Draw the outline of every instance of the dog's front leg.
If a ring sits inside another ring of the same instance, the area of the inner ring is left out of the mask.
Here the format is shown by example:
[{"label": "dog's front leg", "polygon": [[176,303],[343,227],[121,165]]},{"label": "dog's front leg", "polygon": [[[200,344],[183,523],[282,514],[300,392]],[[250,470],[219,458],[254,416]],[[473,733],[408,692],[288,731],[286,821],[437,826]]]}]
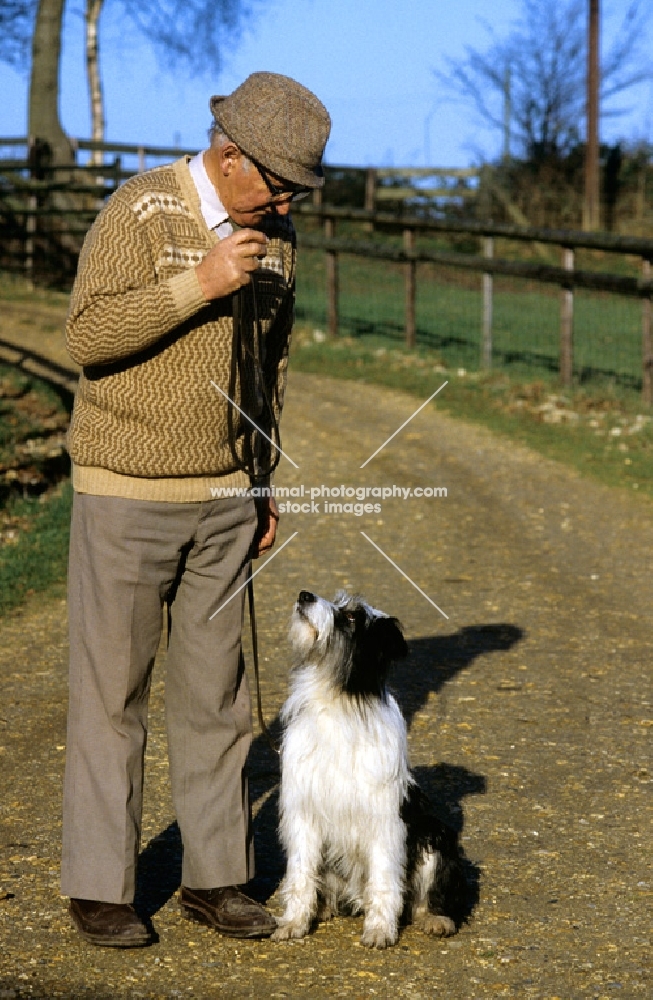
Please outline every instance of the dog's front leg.
[{"label": "dog's front leg", "polygon": [[398,926],[403,907],[405,856],[405,829],[402,824],[392,831],[383,831],[378,840],[370,845],[368,865],[369,876],[364,892],[364,905],[365,915],[361,941],[365,946],[380,949],[395,944],[398,937]]},{"label": "dog's front leg", "polygon": [[322,855],[322,841],[318,830],[305,818],[295,815],[284,819],[281,828],[282,838],[287,854],[287,865],[286,874],[281,887],[281,897],[284,904],[284,912],[277,922],[277,928],[272,936],[272,940],[279,941],[306,936],[317,911],[319,865]]}]

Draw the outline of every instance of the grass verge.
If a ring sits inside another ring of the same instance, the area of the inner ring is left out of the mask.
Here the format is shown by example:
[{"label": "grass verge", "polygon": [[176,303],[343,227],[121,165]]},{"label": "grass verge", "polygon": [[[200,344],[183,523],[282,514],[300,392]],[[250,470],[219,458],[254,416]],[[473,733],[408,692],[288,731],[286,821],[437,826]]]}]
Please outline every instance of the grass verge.
[{"label": "grass verge", "polygon": [[63,593],[66,571],[70,512],[72,493],[68,480],[69,461],[65,449],[65,433],[69,418],[69,400],[45,381],[10,365],[0,364],[0,615],[5,614],[35,593]]},{"label": "grass verge", "polygon": [[7,504],[5,511],[12,516],[26,519],[29,523],[27,530],[19,532],[14,544],[4,544],[0,550],[0,615],[4,615],[33,594],[48,592],[48,596],[56,596],[64,593],[66,575],[72,490],[69,481],[59,486],[46,498],[35,500],[14,499]]},{"label": "grass verge", "polygon": [[297,331],[291,355],[291,369],[376,384],[408,392],[422,399],[428,398],[445,380],[449,383],[434,403],[441,412],[482,424],[497,433],[507,436],[610,486],[620,487],[648,498],[653,498],[653,421],[650,413],[643,411],[637,394],[608,385],[562,390],[553,378],[534,378],[526,371],[509,376],[503,371],[483,373],[447,368],[433,351],[408,351],[385,345],[382,339],[348,339],[314,342],[312,328],[302,325]]}]

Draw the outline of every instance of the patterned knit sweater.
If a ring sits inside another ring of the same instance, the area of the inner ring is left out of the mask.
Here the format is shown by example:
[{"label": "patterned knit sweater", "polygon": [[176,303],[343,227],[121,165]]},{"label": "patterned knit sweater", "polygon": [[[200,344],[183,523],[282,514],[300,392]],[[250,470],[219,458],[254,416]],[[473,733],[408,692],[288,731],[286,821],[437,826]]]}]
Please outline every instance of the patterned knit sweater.
[{"label": "patterned knit sweater", "polygon": [[[81,255],[66,326],[68,353],[83,369],[76,396],[68,443],[74,465],[73,486],[83,492],[175,501],[207,500],[210,486],[249,486],[251,480],[235,464],[228,441],[227,401],[211,384],[212,380],[228,393],[233,329],[232,296],[206,303],[194,269],[217,240],[202,218],[197,192],[185,159],[134,177],[114,193],[88,233]],[[273,216],[261,226],[269,237],[267,255],[250,286],[240,293],[245,329],[254,328],[256,314],[262,334],[264,379],[278,420],[281,414],[294,305],[295,235],[289,218]],[[244,394],[255,392],[247,383],[246,368]],[[234,401],[241,404],[240,384]]]}]

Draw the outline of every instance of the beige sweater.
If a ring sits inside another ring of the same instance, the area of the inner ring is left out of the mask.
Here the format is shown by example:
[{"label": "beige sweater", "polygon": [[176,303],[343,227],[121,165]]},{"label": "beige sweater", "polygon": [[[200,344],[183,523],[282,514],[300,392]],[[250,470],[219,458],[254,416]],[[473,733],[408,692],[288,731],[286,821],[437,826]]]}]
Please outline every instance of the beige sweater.
[{"label": "beige sweater", "polygon": [[[86,237],[72,294],[66,329],[69,354],[82,368],[69,435],[69,449],[74,465],[73,486],[83,492],[179,502],[208,499],[211,486],[249,486],[249,479],[234,463],[227,438],[227,400],[211,385],[211,380],[228,392],[233,326],[231,297],[206,303],[194,269],[218,238],[207,228],[200,211],[198,196],[185,159],[134,177],[112,196]],[[254,295],[264,342],[264,374],[278,419],[281,414],[294,305],[295,235],[290,219],[274,216],[264,226],[269,239],[268,256],[254,277],[255,291],[246,289],[244,309],[247,324],[254,325]]]}]

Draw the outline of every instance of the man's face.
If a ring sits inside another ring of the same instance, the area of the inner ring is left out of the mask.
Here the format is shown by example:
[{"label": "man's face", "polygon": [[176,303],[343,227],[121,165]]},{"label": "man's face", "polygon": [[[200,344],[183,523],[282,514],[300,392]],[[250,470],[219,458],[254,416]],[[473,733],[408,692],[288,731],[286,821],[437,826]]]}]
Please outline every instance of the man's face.
[{"label": "man's face", "polygon": [[273,175],[268,175],[268,184],[257,167],[242,154],[235,144],[229,142],[222,146],[213,144],[205,156],[205,165],[210,178],[215,187],[225,208],[234,222],[241,227],[257,228],[266,217],[277,215],[287,215],[291,207],[292,194],[273,195],[268,185],[270,181],[275,185],[283,186],[283,181]]}]

